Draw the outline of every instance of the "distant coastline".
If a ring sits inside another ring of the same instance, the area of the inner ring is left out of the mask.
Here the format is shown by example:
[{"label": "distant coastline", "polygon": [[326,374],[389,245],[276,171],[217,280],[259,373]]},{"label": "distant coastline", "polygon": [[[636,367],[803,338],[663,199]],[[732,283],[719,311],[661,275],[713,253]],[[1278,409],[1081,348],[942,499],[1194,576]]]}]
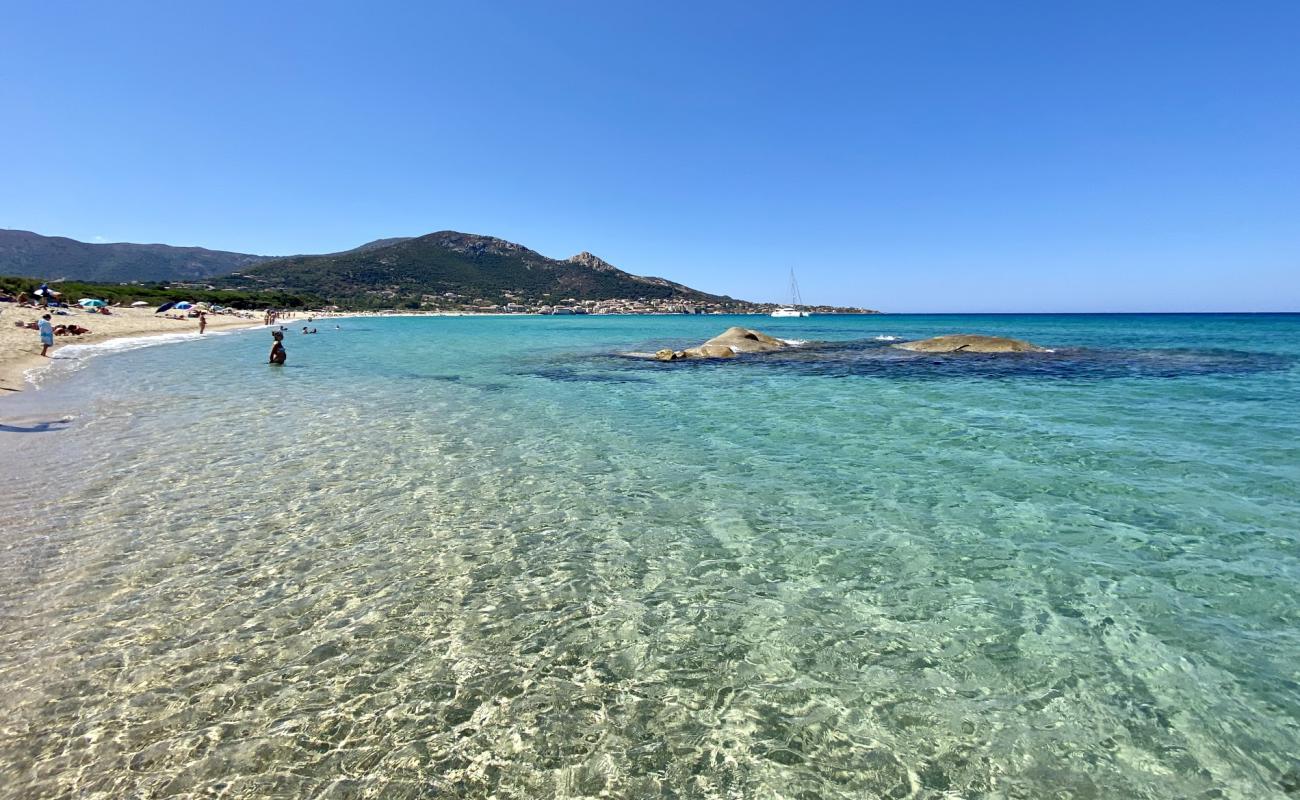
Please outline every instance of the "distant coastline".
[{"label": "distant coastline", "polygon": [[[771,313],[779,303],[756,302],[696,289],[666,278],[632,274],[587,251],[563,259],[551,258],[520,244],[491,236],[444,230],[419,236],[379,239],[342,252],[276,257],[155,244],[94,244],[18,230],[0,229],[0,291],[31,293],[37,280],[66,287],[68,293],[126,304],[134,301],[163,302],[172,294],[189,295],[186,299],[246,309],[262,308],[368,310],[552,313]],[[800,304],[801,308],[817,313],[869,313],[871,309],[827,304]]]}]

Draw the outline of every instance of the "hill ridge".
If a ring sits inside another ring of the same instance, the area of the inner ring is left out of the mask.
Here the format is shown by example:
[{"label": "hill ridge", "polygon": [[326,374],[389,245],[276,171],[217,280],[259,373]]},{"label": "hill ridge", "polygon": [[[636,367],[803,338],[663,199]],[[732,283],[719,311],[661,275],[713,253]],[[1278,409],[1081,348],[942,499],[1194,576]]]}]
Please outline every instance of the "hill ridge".
[{"label": "hill ridge", "polygon": [[121,242],[104,243],[80,241],[69,237],[45,235],[20,229],[0,229],[0,274],[56,280],[60,279],[113,282],[183,280],[196,280],[227,273],[267,260],[265,256],[191,246]]},{"label": "hill ridge", "polygon": [[568,301],[630,299],[708,303],[736,302],[732,298],[707,293],[662,278],[633,275],[585,252],[565,260],[552,259],[524,245],[488,235],[442,230],[374,247],[321,256],[295,256],[264,261],[223,280],[236,288],[249,288],[249,283],[265,288],[311,293],[373,306],[437,307],[448,303],[541,305]]}]

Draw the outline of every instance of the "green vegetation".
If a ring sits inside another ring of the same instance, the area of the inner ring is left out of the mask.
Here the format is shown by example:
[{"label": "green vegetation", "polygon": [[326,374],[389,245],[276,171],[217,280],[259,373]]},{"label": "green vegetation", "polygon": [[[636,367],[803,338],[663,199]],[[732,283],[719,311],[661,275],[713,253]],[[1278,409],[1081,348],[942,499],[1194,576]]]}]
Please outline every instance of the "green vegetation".
[{"label": "green vegetation", "polygon": [[351,310],[471,310],[494,306],[537,307],[585,301],[620,300],[664,304],[687,303],[727,309],[745,308],[748,304],[662,279],[629,274],[585,252],[566,261],[549,258],[520,245],[492,237],[445,231],[419,237],[378,240],[346,252],[274,259],[193,248],[127,244],[95,245],[20,231],[0,231],[0,271],[27,276],[0,278],[0,291],[32,293],[42,275],[72,303],[85,296],[123,304],[139,301],[157,305],[172,300],[206,302],[243,309],[337,306]]},{"label": "green vegetation", "polygon": [[[128,284],[64,281],[50,283],[50,287],[61,294],[68,303],[74,304],[82,298],[95,298],[114,304],[127,304],[141,300],[155,306],[170,301],[187,300],[193,302],[203,302],[245,310],[318,307],[325,304],[315,296],[276,291],[246,291],[214,290],[184,286],[171,287],[164,283]],[[30,298],[42,281],[31,278],[0,276],[0,291],[14,295],[24,291]]]},{"label": "green vegetation", "polygon": [[397,240],[339,254],[291,257],[263,262],[235,274],[210,279],[211,283],[233,289],[246,290],[264,287],[328,298],[336,304],[358,309],[411,308],[505,303],[512,301],[557,302],[563,299],[600,300],[615,298],[671,299],[698,302],[730,300],[664,280],[636,276],[611,267],[594,269],[567,261],[550,259],[524,247],[495,238],[445,231],[411,239]]}]

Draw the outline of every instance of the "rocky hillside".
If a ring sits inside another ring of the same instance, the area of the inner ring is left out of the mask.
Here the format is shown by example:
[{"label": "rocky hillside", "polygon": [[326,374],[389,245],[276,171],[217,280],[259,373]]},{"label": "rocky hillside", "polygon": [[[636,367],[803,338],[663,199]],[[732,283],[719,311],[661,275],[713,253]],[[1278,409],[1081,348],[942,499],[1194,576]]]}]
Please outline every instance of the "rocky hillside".
[{"label": "rocky hillside", "polygon": [[452,296],[468,302],[519,303],[620,298],[675,299],[693,302],[716,302],[730,300],[660,278],[634,276],[586,252],[565,260],[553,260],[521,245],[493,237],[441,230],[421,237],[376,243],[345,253],[316,256],[297,256],[263,262],[220,280],[223,287],[247,289],[277,289],[316,295],[355,305],[385,306],[410,305]]},{"label": "rocky hillside", "polygon": [[261,256],[191,247],[176,247],[162,244],[88,243],[62,237],[45,236],[27,231],[0,229],[0,274],[51,280],[72,280],[106,282],[194,281],[239,270],[267,260]]}]

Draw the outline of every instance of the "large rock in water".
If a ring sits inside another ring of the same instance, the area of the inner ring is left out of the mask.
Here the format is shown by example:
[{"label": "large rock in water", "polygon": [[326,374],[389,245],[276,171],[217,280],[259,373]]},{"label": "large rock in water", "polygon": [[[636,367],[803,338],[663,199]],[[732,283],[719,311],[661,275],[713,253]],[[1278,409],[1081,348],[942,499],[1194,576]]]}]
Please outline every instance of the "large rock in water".
[{"label": "large rock in water", "polygon": [[973,353],[1044,352],[1046,349],[1026,341],[1008,338],[969,334],[953,334],[893,345],[893,347],[906,350],[929,353],[954,353],[958,352]]},{"label": "large rock in water", "polygon": [[788,349],[791,345],[784,341],[751,329],[735,326],[728,329],[721,334],[707,341],[700,349],[716,346],[725,346],[730,348],[735,352],[768,352],[778,350]]},{"label": "large rock in water", "polygon": [[682,350],[663,349],[655,353],[655,360],[670,361],[688,359],[728,358],[740,353],[761,353],[787,349],[792,346],[781,340],[754,330],[736,326],[730,328],[699,346]]}]

